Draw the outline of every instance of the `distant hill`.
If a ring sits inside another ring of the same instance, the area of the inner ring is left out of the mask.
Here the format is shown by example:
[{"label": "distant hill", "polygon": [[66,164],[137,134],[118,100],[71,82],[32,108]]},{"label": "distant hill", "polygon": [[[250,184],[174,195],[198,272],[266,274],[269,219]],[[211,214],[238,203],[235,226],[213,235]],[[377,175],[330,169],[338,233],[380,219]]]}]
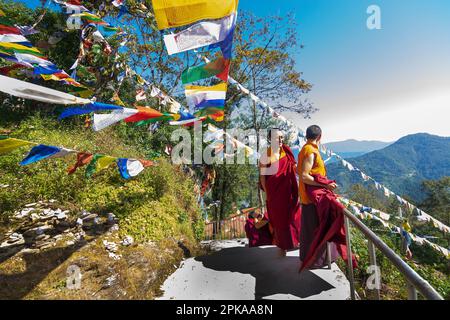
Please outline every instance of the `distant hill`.
[{"label": "distant hill", "polygon": [[351,156],[355,156],[353,155],[356,154],[366,153],[384,148],[393,143],[392,142],[372,141],[361,141],[350,139],[349,140],[327,143],[324,145],[328,148],[340,154],[347,153]]},{"label": "distant hill", "polygon": [[[446,176],[450,176],[450,137],[443,137],[422,133],[406,136],[380,150],[373,151],[358,157],[352,158],[350,162],[371,176],[376,180],[384,184],[393,191],[401,195],[407,195],[417,201],[421,201],[423,198],[421,187],[422,180],[434,180]],[[344,190],[348,188],[351,184],[364,182],[357,173],[350,172],[338,163],[332,163],[327,166],[329,177],[337,180]]]}]

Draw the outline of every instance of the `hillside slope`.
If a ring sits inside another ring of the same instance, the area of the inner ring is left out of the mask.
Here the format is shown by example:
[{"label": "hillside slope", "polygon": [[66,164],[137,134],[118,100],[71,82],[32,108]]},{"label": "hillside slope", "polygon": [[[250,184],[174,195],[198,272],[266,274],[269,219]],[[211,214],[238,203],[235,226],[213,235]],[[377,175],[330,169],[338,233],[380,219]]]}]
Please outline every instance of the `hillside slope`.
[{"label": "hillside slope", "polygon": [[[417,201],[423,200],[423,195],[421,191],[421,182],[424,180],[433,180],[450,175],[450,137],[441,137],[423,133],[419,133],[403,137],[393,144],[383,149],[371,152],[367,154],[351,159],[351,163],[355,165],[378,181],[384,184],[390,188],[395,192],[402,195],[407,195]],[[345,189],[352,184],[362,182],[361,178],[358,174],[349,172],[338,163],[333,163],[328,166],[328,175],[334,179]]]},{"label": "hillside slope", "polygon": [[[81,168],[71,176],[67,175],[67,168],[75,163],[75,154],[63,158],[45,160],[26,166],[18,165],[31,147],[23,147],[0,157],[0,289],[0,299],[20,298],[133,299],[153,298],[165,277],[172,272],[187,252],[194,254],[197,249],[198,240],[202,239],[204,224],[194,191],[194,181],[179,167],[173,166],[168,158],[160,157],[154,158],[158,165],[148,168],[136,178],[128,180],[122,179],[115,164],[87,179],[84,175],[85,168]],[[101,153],[117,157],[148,158],[148,152],[122,132],[126,125],[118,126],[97,133],[83,127],[81,121],[59,122],[51,108],[44,107],[3,104],[0,108],[0,134],[45,144],[59,146],[84,151]],[[83,293],[66,289],[67,270],[72,264],[80,267],[83,277]],[[110,216],[115,216],[117,223],[105,229],[100,222]],[[49,209],[38,209],[47,202],[58,214]],[[132,239],[133,244],[129,246],[120,245],[126,239]],[[146,146],[150,145],[151,134],[147,132]],[[115,252],[122,258],[118,260],[110,252]],[[14,217],[23,216],[18,220]]]}]

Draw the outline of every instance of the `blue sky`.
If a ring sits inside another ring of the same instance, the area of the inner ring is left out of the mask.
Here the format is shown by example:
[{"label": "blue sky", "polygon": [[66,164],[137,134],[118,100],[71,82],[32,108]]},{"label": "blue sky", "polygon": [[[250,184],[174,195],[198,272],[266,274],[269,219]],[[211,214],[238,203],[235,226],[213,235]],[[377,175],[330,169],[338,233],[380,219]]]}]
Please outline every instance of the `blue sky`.
[{"label": "blue sky", "polygon": [[[297,68],[304,73],[304,78],[314,85],[310,98],[320,110],[311,120],[295,120],[303,127],[316,122],[324,131],[324,140],[329,141],[351,138],[392,141],[410,133],[425,132],[450,136],[450,59],[450,1],[446,0],[283,0],[276,1],[262,0],[241,0],[239,8],[251,11],[260,16],[270,15],[274,13],[285,14],[293,10],[299,25],[300,38],[305,47],[297,56]],[[366,26],[368,5],[377,4],[381,10],[381,30],[369,30]]]},{"label": "blue sky", "polygon": [[[444,0],[240,0],[240,10],[248,10],[259,16],[294,13],[299,25],[298,30],[301,41],[306,47],[296,55],[297,69],[304,73],[304,78],[313,84],[313,89],[308,96],[320,110],[311,120],[293,117],[302,128],[314,123],[322,126],[325,141],[335,141],[349,138],[392,141],[410,133],[427,132],[450,137],[450,115],[450,1]],[[368,5],[378,5],[381,10],[381,30],[370,30],[365,26],[368,16],[366,12]],[[39,0],[22,1],[34,6]]]}]

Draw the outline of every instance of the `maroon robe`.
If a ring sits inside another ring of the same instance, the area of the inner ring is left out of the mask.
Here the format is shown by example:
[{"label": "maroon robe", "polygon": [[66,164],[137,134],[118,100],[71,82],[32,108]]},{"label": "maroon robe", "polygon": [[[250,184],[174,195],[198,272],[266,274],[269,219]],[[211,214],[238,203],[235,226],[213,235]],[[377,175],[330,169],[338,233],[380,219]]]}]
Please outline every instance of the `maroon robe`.
[{"label": "maroon robe", "polygon": [[269,219],[273,230],[274,244],[280,248],[286,250],[290,250],[296,248],[299,242],[300,218],[300,205],[298,197],[298,186],[296,176],[296,162],[293,154],[291,150],[288,146],[284,145],[282,147],[286,155],[282,158],[278,160],[278,170],[276,174],[270,175],[266,175],[266,184],[267,199],[266,203]]},{"label": "maroon robe", "polygon": [[[338,252],[344,260],[347,260],[347,256],[346,235],[344,223],[344,206],[337,200],[337,196],[331,191],[323,187],[306,185],[306,191],[309,198],[316,207],[319,223],[316,229],[314,238],[304,260],[300,271],[313,265],[318,258],[318,255],[323,252],[327,242],[333,242],[336,246]],[[336,182],[333,180],[328,180],[327,178],[317,174],[313,175],[315,182],[326,185]],[[357,265],[355,257],[352,255],[353,265],[356,269]]]},{"label": "maroon robe", "polygon": [[[273,241],[272,235],[270,231],[269,223],[258,229],[255,225],[255,218],[248,218],[245,225],[245,230],[247,237],[249,241],[249,247],[255,247],[267,245],[272,245]],[[267,213],[262,220],[268,221]]]}]

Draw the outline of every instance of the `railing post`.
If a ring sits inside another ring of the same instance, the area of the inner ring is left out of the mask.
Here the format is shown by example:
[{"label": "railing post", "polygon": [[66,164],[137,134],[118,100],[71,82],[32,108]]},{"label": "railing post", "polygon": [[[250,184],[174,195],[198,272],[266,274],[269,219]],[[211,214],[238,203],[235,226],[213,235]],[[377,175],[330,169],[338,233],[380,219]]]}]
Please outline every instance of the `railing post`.
[{"label": "railing post", "polygon": [[349,222],[348,218],[344,215],[344,220],[346,235],[347,255],[348,271],[350,286],[350,295],[352,300],[356,300],[355,293],[355,286],[354,281],[353,264],[352,257],[351,242],[351,238]]},{"label": "railing post", "polygon": [[[370,240],[368,240],[368,248],[370,265],[375,267],[376,268],[377,268],[377,264],[376,257],[375,247],[372,241]],[[381,272],[379,275],[376,270],[376,272],[375,276],[377,277],[376,282],[377,285],[375,291],[375,296],[377,300],[380,300],[381,298],[380,293],[381,279]]]},{"label": "railing post", "polygon": [[418,299],[417,292],[416,288],[406,279],[406,283],[408,294],[408,300],[416,300]]}]

